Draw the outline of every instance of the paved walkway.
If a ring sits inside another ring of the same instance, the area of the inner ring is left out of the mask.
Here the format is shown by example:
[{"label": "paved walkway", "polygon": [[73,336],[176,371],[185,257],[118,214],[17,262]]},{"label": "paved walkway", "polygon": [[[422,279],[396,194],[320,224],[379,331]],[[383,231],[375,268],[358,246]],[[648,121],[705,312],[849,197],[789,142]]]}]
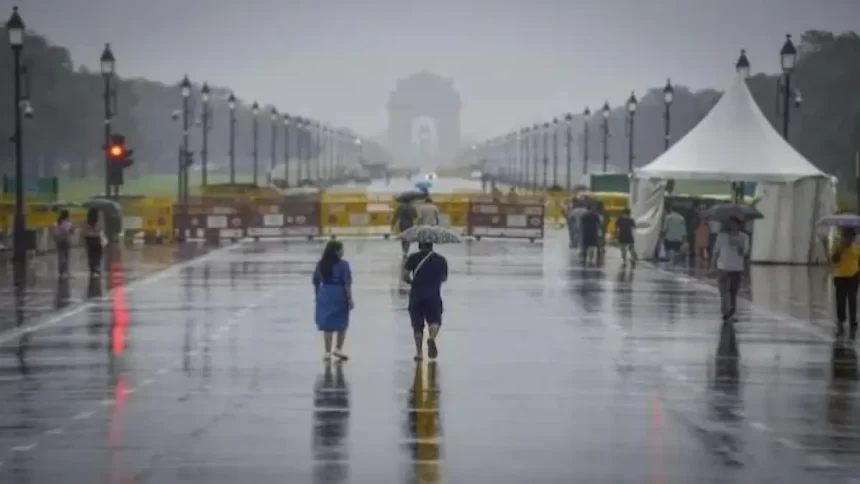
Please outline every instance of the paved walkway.
[{"label": "paved walkway", "polygon": [[347,347],[353,359],[342,365],[323,364],[320,339],[312,323],[311,273],[323,243],[245,243],[136,281],[64,317],[30,321],[38,330],[23,334],[0,333],[0,482],[381,483],[393,482],[544,483],[575,482],[600,483],[849,482],[860,470],[856,358],[851,350],[834,345],[822,323],[745,304],[735,328],[722,326],[717,315],[718,298],[710,285],[648,266],[625,270],[612,252],[603,267],[582,267],[555,232],[544,244],[489,240],[441,248],[453,270],[445,290],[446,310],[438,363],[414,364],[405,297],[398,282],[398,245],[394,241],[346,240],[346,252],[354,271],[356,300]]}]

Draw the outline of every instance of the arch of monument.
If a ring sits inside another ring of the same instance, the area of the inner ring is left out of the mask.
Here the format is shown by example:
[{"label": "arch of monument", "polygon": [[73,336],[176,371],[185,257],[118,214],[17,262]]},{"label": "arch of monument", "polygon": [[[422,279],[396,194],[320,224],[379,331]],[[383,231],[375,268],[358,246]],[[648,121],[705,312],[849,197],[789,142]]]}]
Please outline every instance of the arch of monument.
[{"label": "arch of monument", "polygon": [[452,80],[441,77],[428,71],[423,71],[398,81],[395,90],[391,92],[387,108],[388,112],[388,140],[389,148],[394,158],[393,165],[428,169],[451,161],[461,148],[460,116],[461,108],[460,96],[454,88]]}]

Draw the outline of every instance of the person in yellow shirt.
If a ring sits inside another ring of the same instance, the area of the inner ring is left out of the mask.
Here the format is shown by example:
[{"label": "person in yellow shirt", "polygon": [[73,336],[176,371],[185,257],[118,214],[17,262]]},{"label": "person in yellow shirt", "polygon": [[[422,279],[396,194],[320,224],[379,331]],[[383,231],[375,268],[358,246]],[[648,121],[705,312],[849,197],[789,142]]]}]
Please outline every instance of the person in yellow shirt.
[{"label": "person in yellow shirt", "polygon": [[837,326],[836,337],[844,336],[844,324],[847,318],[850,325],[850,338],[855,339],[858,325],[857,314],[858,281],[860,281],[860,246],[855,241],[855,230],[851,228],[843,228],[840,232],[839,241],[832,251],[831,256],[831,261],[833,265],[833,279],[835,295]]}]

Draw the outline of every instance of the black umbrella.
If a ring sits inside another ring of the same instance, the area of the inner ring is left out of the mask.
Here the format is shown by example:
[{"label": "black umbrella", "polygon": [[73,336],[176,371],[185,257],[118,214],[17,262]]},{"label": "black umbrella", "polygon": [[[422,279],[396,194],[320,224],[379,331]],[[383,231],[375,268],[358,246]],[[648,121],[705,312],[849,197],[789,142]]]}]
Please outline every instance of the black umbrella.
[{"label": "black umbrella", "polygon": [[428,197],[427,193],[419,191],[408,191],[402,193],[396,197],[396,200],[400,202],[407,203],[415,200],[424,199]]}]

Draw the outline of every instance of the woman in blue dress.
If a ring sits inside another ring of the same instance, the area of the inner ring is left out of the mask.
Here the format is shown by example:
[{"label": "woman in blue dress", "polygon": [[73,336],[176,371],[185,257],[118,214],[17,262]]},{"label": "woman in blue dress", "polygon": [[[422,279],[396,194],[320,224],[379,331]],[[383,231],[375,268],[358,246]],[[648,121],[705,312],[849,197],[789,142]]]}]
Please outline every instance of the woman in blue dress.
[{"label": "woman in blue dress", "polygon": [[[349,321],[349,313],[354,307],[351,290],[352,278],[349,263],[343,259],[343,246],[341,242],[333,240],[326,245],[323,254],[314,271],[313,282],[316,297],[315,318],[318,329],[324,333],[324,359],[328,361],[333,356],[341,360],[348,359],[347,355],[343,353],[342,349],[345,339]],[[335,349],[332,353],[332,340],[336,333]]]}]

